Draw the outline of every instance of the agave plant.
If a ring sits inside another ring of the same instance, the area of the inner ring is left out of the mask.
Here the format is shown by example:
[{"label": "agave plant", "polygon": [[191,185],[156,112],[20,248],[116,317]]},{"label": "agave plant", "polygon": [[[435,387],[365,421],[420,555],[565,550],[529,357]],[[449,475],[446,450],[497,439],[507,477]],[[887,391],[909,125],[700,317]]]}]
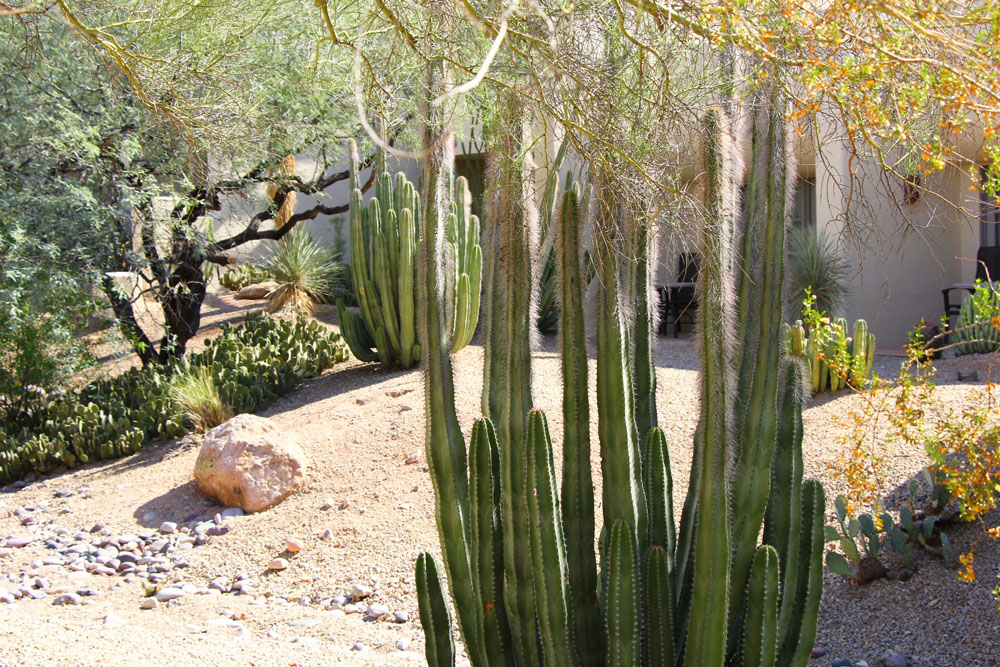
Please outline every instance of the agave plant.
[{"label": "agave plant", "polygon": [[787,257],[788,267],[787,271],[790,302],[787,320],[793,322],[801,317],[802,305],[809,289],[815,297],[814,309],[835,314],[847,294],[852,267],[837,253],[835,245],[831,239],[809,227],[800,227],[790,230],[788,237]]},{"label": "agave plant", "polygon": [[267,260],[264,267],[269,276],[277,283],[277,287],[268,295],[268,311],[272,313],[287,310],[298,313],[311,313],[318,302],[330,294],[332,281],[336,278],[337,266],[329,249],[315,241],[307,231],[294,229],[282,238]]}]

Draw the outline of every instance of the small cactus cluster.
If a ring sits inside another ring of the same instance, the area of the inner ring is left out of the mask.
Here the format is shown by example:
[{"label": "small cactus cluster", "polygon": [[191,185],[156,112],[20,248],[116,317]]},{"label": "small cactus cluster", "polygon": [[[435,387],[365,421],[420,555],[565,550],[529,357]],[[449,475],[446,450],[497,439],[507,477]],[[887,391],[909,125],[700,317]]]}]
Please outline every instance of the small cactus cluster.
[{"label": "small cactus cluster", "polygon": [[808,372],[809,385],[814,394],[826,391],[835,393],[849,386],[860,391],[871,377],[875,351],[875,335],[869,332],[866,321],[862,319],[855,321],[852,337],[846,337],[847,323],[844,318],[835,318],[824,330],[807,336],[801,319],[785,333],[789,341],[789,351],[792,356],[804,357]]},{"label": "small cactus cluster", "polygon": [[1000,292],[991,286],[979,285],[974,292],[964,299],[952,335],[956,356],[991,353],[1000,350],[1000,331],[994,323],[1000,312]]},{"label": "small cactus cluster", "polygon": [[[350,237],[350,264],[355,301],[359,306],[359,313],[349,312],[341,299],[336,305],[343,334],[354,356],[363,361],[380,361],[386,366],[412,367],[420,360],[421,348],[416,333],[415,261],[421,225],[421,204],[419,195],[402,172],[392,176],[387,172],[380,173],[375,184],[375,195],[366,206],[362,206],[362,192],[357,186],[358,162],[356,144],[348,141],[351,160]],[[453,303],[448,312],[453,352],[470,343],[478,321],[481,285],[482,254],[479,243],[479,220],[471,211],[471,197],[466,180],[460,177],[456,183],[457,197],[447,214],[446,233],[451,256],[446,263],[455,270],[450,280]]]},{"label": "small cactus cluster", "polygon": [[169,393],[171,378],[179,371],[195,367],[207,367],[223,401],[239,414],[264,408],[306,378],[313,377],[349,356],[341,336],[312,320],[281,321],[262,313],[248,315],[244,324],[237,327],[224,324],[220,336],[207,342],[206,349],[165,367],[133,368],[114,378],[97,381],[76,392],[54,397],[33,413],[27,423],[0,425],[0,485],[14,481],[32,472],[46,473],[62,465],[70,468],[96,460],[114,458],[136,452],[147,439],[179,437],[189,431],[190,423],[174,409]]},{"label": "small cactus cluster", "polygon": [[[641,341],[652,334],[652,319],[634,304],[643,298],[648,266],[627,267],[624,249],[648,251],[650,242],[615,200],[614,180],[603,165],[595,168],[595,253],[598,270],[597,339],[597,414],[602,476],[604,526],[596,558],[587,353],[583,314],[582,205],[578,186],[564,192],[556,229],[563,375],[563,457],[561,485],[556,476],[552,440],[545,415],[532,407],[529,331],[534,327],[531,267],[525,264],[529,236],[520,224],[486,228],[499,245],[487,254],[505,260],[488,269],[488,333],[507,332],[505,339],[487,340],[482,418],[474,424],[468,449],[455,411],[454,384],[439,282],[447,279],[433,250],[440,247],[444,213],[428,206],[420,268],[421,334],[425,340],[425,387],[428,466],[433,483],[444,568],[426,553],[417,560],[418,597],[431,667],[454,665],[456,655],[442,574],[447,577],[461,635],[472,665],[806,665],[815,636],[822,579],[824,492],[817,480],[802,481],[800,366],[784,357],[780,345],[787,165],[783,105],[772,96],[770,108],[755,113],[753,184],[748,225],[738,233],[734,160],[739,151],[727,144],[727,115],[719,108],[707,114],[705,226],[701,233],[700,342],[703,358],[700,417],[687,499],[676,524],[667,437],[657,425],[651,349]],[[521,156],[526,143],[510,133],[511,122],[494,135],[492,149]],[[429,191],[438,186],[445,159],[429,159],[422,180]],[[509,199],[527,204],[515,185]],[[425,132],[424,146],[433,147],[435,137]]]}]

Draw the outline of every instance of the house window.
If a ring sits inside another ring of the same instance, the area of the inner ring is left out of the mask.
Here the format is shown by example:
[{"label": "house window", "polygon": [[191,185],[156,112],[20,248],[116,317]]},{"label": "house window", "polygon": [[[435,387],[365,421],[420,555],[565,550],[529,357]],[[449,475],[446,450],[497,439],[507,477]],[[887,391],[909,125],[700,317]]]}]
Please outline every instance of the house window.
[{"label": "house window", "polygon": [[[985,247],[1000,247],[1000,204],[981,187],[980,192],[980,246]],[[981,169],[981,182],[986,180],[986,166]]]},{"label": "house window", "polygon": [[797,180],[791,216],[791,222],[794,227],[804,227],[815,228],[816,224],[815,211],[815,178],[798,178]]}]

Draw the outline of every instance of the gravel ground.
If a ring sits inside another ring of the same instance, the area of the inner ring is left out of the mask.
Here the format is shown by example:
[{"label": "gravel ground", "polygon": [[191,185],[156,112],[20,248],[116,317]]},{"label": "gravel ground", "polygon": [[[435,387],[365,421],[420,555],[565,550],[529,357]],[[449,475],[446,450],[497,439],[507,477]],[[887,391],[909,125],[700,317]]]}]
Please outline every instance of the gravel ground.
[{"label": "gravel ground", "polygon": [[[52,552],[39,543],[0,551],[0,589],[27,570],[49,578],[52,592],[86,585],[98,592],[79,605],[53,606],[51,597],[0,605],[0,665],[153,664],[200,664],[313,665],[337,663],[392,665],[421,664],[423,647],[412,576],[417,553],[438,550],[432,490],[423,455],[423,387],[418,371],[386,371],[351,361],[304,385],[263,412],[310,456],[309,480],[301,492],[263,513],[229,519],[230,532],[184,553],[189,567],[171,570],[166,583],[204,588],[212,579],[246,577],[254,584],[249,595],[188,595],[179,603],[141,611],[142,585],[117,576],[67,575],[42,563]],[[906,582],[882,580],[862,588],[827,572],[816,646],[826,651],[810,664],[829,665],[845,658],[875,666],[889,648],[909,656],[913,665],[991,665],[1000,663],[1000,618],[990,593],[1000,564],[1000,545],[984,539],[977,550],[978,582],[966,585],[936,559],[920,555],[918,572]],[[30,533],[10,511],[27,508],[41,527],[63,526],[72,533],[102,522],[114,535],[155,531],[164,520],[191,526],[223,509],[199,493],[190,478],[197,450],[193,443],[176,442],[150,446],[137,455],[49,477],[0,495],[0,538]],[[670,443],[677,503],[682,502],[688,476],[698,400],[695,349],[692,340],[657,337],[658,409]],[[823,479],[830,502],[839,490],[828,469],[840,450],[832,415],[860,405],[859,397],[843,394],[814,401],[804,414],[806,475]],[[556,340],[549,338],[535,354],[535,402],[547,412],[559,457],[561,383]],[[458,414],[467,435],[478,412],[483,349],[472,345],[455,356]],[[385,605],[390,613],[381,621],[328,610],[327,602],[361,584],[375,592],[366,602]],[[955,384],[955,372],[978,366],[981,381],[987,376],[980,360],[941,361],[941,395],[957,405],[983,383]],[[888,445],[889,490],[905,483],[926,465],[925,454]],[[291,538],[302,540],[305,546],[282,572],[266,571]],[[981,535],[980,526],[960,526],[949,531],[955,550],[964,549]],[[227,297],[218,300],[209,323],[231,317],[235,304]],[[894,376],[900,359],[879,356],[876,370]],[[410,616],[405,623],[387,621],[396,611]],[[600,470],[596,447],[592,463]]]}]

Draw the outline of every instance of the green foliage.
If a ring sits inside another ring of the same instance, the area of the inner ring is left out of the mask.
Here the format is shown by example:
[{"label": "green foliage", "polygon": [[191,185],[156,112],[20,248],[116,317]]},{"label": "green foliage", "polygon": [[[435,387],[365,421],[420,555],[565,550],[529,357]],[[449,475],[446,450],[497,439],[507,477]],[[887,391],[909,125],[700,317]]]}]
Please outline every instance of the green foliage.
[{"label": "green foliage", "polygon": [[846,320],[842,318],[829,319],[824,312],[816,309],[816,297],[807,287],[806,298],[803,302],[803,320],[798,320],[794,326],[785,328],[785,335],[790,355],[804,358],[808,372],[809,385],[814,394],[828,390],[834,393],[846,388],[862,389],[870,379],[875,353],[875,336],[868,332],[866,320],[860,319],[855,322],[852,336],[847,335],[848,329]]},{"label": "green foliage", "polygon": [[244,287],[263,282],[272,278],[266,267],[260,267],[253,264],[246,263],[221,271],[219,275],[219,281],[221,285],[232,291],[238,291]]},{"label": "green foliage", "polygon": [[838,253],[832,240],[809,227],[800,227],[791,230],[788,235],[787,262],[788,283],[790,303],[794,305],[788,313],[788,322],[801,318],[801,305],[810,293],[815,297],[814,309],[828,313],[836,313],[847,294],[851,273],[850,265]]},{"label": "green foliage", "polygon": [[964,298],[952,335],[956,356],[989,353],[1000,350],[1000,290],[992,285],[978,284],[974,292]]},{"label": "green foliage", "polygon": [[297,313],[308,313],[312,311],[316,303],[331,295],[337,270],[332,250],[314,241],[307,231],[295,229],[284,236],[272,250],[265,264],[264,270],[278,285],[268,296],[268,309],[271,313],[287,310]]},{"label": "green foliage", "polygon": [[[421,347],[416,338],[415,292],[414,287],[417,246],[421,226],[420,197],[402,172],[394,178],[387,171],[380,174],[375,185],[375,195],[366,206],[362,206],[362,192],[354,185],[358,170],[356,147],[349,141],[352,159],[351,174],[352,192],[350,208],[350,266],[354,299],[361,309],[359,314],[347,312],[345,299],[338,300],[338,314],[342,330],[354,356],[363,361],[380,361],[387,366],[411,367],[419,361]],[[478,321],[481,284],[482,255],[479,243],[479,219],[472,214],[469,190],[465,178],[459,178],[455,184],[459,199],[451,204],[446,223],[446,238],[450,254],[448,261],[454,272],[450,279],[453,306],[448,315],[452,324],[452,351],[458,351],[470,342]]]},{"label": "green foliage", "polygon": [[[191,389],[191,381],[196,383],[203,398],[210,384],[222,410],[230,407],[235,414],[255,411],[267,406],[306,378],[314,377],[349,355],[341,336],[304,317],[292,322],[277,320],[263,313],[249,315],[239,327],[224,325],[220,336],[208,342],[205,351],[189,355],[186,360],[163,367],[132,368],[116,378],[99,380],[78,391],[50,398],[32,413],[0,427],[0,483],[8,483],[33,472],[40,473],[134,453],[148,438],[174,438],[185,434],[194,423],[175,408],[180,392]],[[192,378],[173,380],[178,373],[192,373]]]}]

